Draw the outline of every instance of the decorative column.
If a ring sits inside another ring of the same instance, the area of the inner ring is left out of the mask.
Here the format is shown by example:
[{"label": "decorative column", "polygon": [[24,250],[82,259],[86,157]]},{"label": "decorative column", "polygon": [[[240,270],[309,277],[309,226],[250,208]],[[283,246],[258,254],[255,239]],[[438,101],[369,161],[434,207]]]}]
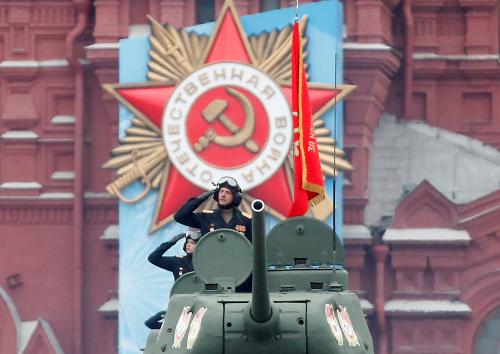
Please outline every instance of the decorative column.
[{"label": "decorative column", "polygon": [[419,229],[387,229],[382,241],[391,245],[391,270],[395,275],[394,291],[389,295],[384,307],[386,316],[390,319],[390,345],[393,353],[452,353],[463,354],[468,353],[461,345],[465,326],[471,313],[470,306],[461,300],[460,278],[464,267],[464,250],[471,238],[466,231],[440,228]]},{"label": "decorative column", "polygon": [[371,43],[393,43],[392,32],[392,25],[393,15],[392,11],[396,5],[401,1],[399,0],[358,0],[356,3],[356,14],[355,36],[358,42]]},{"label": "decorative column", "polygon": [[94,36],[97,43],[113,43],[118,41],[120,37],[128,36],[128,21],[122,24],[124,15],[121,13],[120,2],[119,0],[96,0],[94,4],[95,8],[95,23]]},{"label": "decorative column", "polygon": [[374,132],[378,124],[379,119],[385,108],[385,102],[392,82],[392,78],[401,65],[399,56],[388,45],[379,44],[346,43],[344,47],[345,66],[345,77],[344,82],[357,84],[356,90],[345,99],[345,148],[351,150],[351,162],[357,169],[351,173],[351,185],[346,186],[344,195],[345,219],[345,224],[364,224],[364,209],[367,203],[367,191],[369,162]]},{"label": "decorative column", "polygon": [[0,144],[3,157],[0,168],[0,195],[32,196],[39,194],[41,186],[36,175],[37,149],[38,134],[31,130],[39,123],[39,113],[32,96],[33,81],[38,73],[38,67],[24,68],[16,67],[15,62],[3,62],[0,72],[7,92],[0,118],[4,127],[8,129],[0,136]]}]

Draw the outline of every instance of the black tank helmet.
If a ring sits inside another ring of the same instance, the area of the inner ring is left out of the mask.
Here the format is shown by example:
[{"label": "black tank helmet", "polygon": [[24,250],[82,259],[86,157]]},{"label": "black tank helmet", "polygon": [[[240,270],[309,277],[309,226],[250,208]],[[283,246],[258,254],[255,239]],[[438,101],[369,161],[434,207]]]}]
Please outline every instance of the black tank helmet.
[{"label": "black tank helmet", "polygon": [[241,189],[237,182],[234,178],[228,176],[224,176],[226,177],[223,177],[217,182],[216,189],[215,193],[213,195],[213,199],[218,202],[218,198],[219,192],[222,187],[229,189],[232,192],[233,196],[232,207],[238,207],[240,204],[242,200],[242,196]]},{"label": "black tank helmet", "polygon": [[184,252],[186,252],[186,247],[188,240],[192,240],[196,243],[198,242],[201,237],[201,234],[199,230],[193,229],[188,229],[185,234],[185,241],[183,247]]}]

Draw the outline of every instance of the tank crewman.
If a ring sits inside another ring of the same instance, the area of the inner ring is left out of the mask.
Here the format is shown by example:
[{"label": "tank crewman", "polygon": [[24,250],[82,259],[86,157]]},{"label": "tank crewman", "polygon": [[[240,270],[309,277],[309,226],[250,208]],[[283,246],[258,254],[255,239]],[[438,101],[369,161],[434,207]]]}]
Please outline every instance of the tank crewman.
[{"label": "tank crewman", "polygon": [[146,320],[144,324],[149,328],[152,329],[160,329],[163,322],[164,317],[166,313],[165,309],[157,313]]},{"label": "tank crewman", "polygon": [[[192,255],[196,247],[196,244],[200,237],[199,231],[187,230],[186,232],[180,233],[172,238],[171,240],[163,243],[150,254],[148,258],[149,262],[159,267],[172,272],[175,280],[183,274],[194,271],[192,260]],[[169,250],[174,245],[183,238],[185,238],[183,249],[186,253],[186,256],[181,257],[173,256],[163,256],[165,252]]]},{"label": "tank crewman", "polygon": [[[224,228],[233,229],[243,234],[250,242],[252,237],[251,222],[251,215],[241,212],[238,208],[242,200],[242,196],[241,189],[235,179],[231,177],[222,177],[218,182],[215,189],[206,192],[195,198],[189,199],[174,215],[174,219],[178,222],[182,224],[200,229],[202,236],[206,233],[217,229]],[[203,202],[207,200],[211,195],[218,205],[217,209],[204,210],[201,212],[194,212]]]},{"label": "tank crewman", "polygon": [[[252,238],[252,232],[251,215],[241,212],[238,208],[242,200],[241,189],[235,179],[231,177],[222,177],[218,182],[215,189],[206,192],[195,198],[189,199],[174,215],[174,219],[178,222],[182,224],[200,229],[202,235],[220,228],[226,228],[233,229],[241,233],[251,242]],[[204,210],[200,213],[195,211],[203,202],[207,200],[211,195],[217,203],[219,208],[212,210]],[[251,292],[252,281],[250,275],[243,283],[236,288],[236,292]]]}]

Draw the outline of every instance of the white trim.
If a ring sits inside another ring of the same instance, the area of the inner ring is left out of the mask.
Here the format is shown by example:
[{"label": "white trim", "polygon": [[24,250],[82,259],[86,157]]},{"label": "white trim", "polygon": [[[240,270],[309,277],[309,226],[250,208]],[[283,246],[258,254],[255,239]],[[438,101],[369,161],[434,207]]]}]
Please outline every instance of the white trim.
[{"label": "white trim", "polygon": [[111,314],[118,313],[119,305],[118,300],[117,298],[113,298],[105,302],[100,308],[99,306],[98,312],[105,314]]},{"label": "white trim", "polygon": [[[53,59],[49,60],[39,60],[41,61],[33,60],[7,60],[0,62],[0,68],[7,68],[5,69],[14,68],[52,68],[65,67],[69,67],[69,63],[68,63],[67,59]],[[77,60],[83,65],[87,65],[91,63],[88,59],[81,59],[81,58]]]},{"label": "white trim", "polygon": [[100,239],[106,241],[112,240],[110,241],[118,240],[119,238],[119,227],[120,226],[112,224],[114,225],[109,225],[104,231],[102,237],[101,235]]},{"label": "white trim", "polygon": [[494,207],[483,211],[479,213],[469,217],[463,219],[459,221],[459,224],[463,224],[472,221],[481,217],[497,211],[500,210],[500,205]]},{"label": "white trim", "polygon": [[74,116],[66,115],[57,115],[52,118],[51,123],[57,125],[75,124],[76,119]]},{"label": "white trim", "polygon": [[104,193],[98,192],[85,192],[83,195],[85,199],[110,199],[114,198],[114,197],[107,193],[103,192]]},{"label": "white trim", "polygon": [[361,307],[364,313],[369,314],[373,312],[374,310],[374,306],[372,303],[365,299],[361,299],[360,302]]},{"label": "white trim", "polygon": [[9,311],[14,323],[17,336],[16,343],[17,347],[19,348],[21,344],[21,322],[17,308],[15,304],[12,299],[6,291],[0,286],[0,297],[6,305],[8,310]]},{"label": "white trim", "polygon": [[345,240],[370,240],[372,239],[370,231],[365,225],[344,225],[344,235],[343,235]]},{"label": "white trim", "polygon": [[390,300],[385,304],[384,309],[387,314],[399,314],[408,315],[412,314],[417,315],[441,315],[445,316],[456,315],[471,315],[471,308],[466,304],[460,301],[438,300]]},{"label": "white trim", "polygon": [[74,180],[75,175],[74,171],[57,171],[52,174],[51,179],[54,180],[59,181],[63,181]]},{"label": "white trim", "polygon": [[414,60],[452,60],[473,61],[496,60],[500,60],[500,55],[496,54],[487,54],[483,55],[473,54],[468,55],[466,54],[454,54],[444,55],[433,53],[416,53],[412,55]]},{"label": "white trim", "polygon": [[70,65],[66,59],[54,59],[52,60],[43,60],[39,61],[33,60],[7,60],[0,63],[0,68],[29,68],[52,67],[66,67]]},{"label": "white trim", "polygon": [[16,195],[12,195],[0,196],[0,200],[56,200],[66,200],[74,198],[74,194],[69,192],[50,192],[48,193],[40,193],[42,194],[36,196]]},{"label": "white trim", "polygon": [[41,193],[39,197],[37,198],[44,199],[72,199],[74,198],[74,194],[69,192],[53,192],[51,193]]},{"label": "white trim", "polygon": [[42,188],[42,185],[35,181],[30,181],[32,182],[7,182],[0,184],[0,189],[38,189]]},{"label": "white trim", "polygon": [[11,140],[36,140],[40,136],[33,131],[27,130],[14,131],[10,130],[12,131],[7,131],[1,135],[2,139]]},{"label": "white trim", "polygon": [[120,46],[119,42],[112,42],[108,43],[96,43],[83,47],[87,50],[116,50],[120,48]]},{"label": "white trim", "polygon": [[43,319],[38,319],[38,320],[45,332],[48,338],[50,343],[56,354],[64,354],[64,353],[60,344],[58,340],[49,323]]},{"label": "white trim", "polygon": [[468,232],[464,230],[459,230],[439,228],[427,228],[405,229],[396,229],[388,228],[383,237],[383,242],[391,244],[408,244],[423,243],[430,244],[428,243],[441,244],[467,244],[472,240]]},{"label": "white trim", "polygon": [[34,333],[38,323],[38,321],[23,321],[20,325],[19,336],[21,337],[19,338],[18,351],[19,353],[23,353],[33,334]]},{"label": "white trim", "polygon": [[390,46],[387,45],[382,43],[366,43],[348,42],[344,42],[343,45],[343,49],[346,50],[363,50],[384,51],[389,51],[396,50]]}]

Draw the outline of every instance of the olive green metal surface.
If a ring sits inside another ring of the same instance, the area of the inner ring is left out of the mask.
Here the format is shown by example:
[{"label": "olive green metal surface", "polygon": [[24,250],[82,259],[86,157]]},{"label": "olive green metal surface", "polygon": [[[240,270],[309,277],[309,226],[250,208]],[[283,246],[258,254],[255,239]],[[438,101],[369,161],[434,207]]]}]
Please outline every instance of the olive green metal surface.
[{"label": "olive green metal surface", "polygon": [[308,217],[296,217],[281,222],[274,227],[269,233],[267,239],[267,262],[269,266],[273,265],[278,266],[290,266],[303,264],[308,266],[333,264],[333,252],[336,247],[335,264],[344,264],[344,252],[342,242],[338,236],[334,239],[334,233],[332,228],[328,225],[315,219]]},{"label": "olive green metal surface", "polygon": [[185,274],[178,278],[172,287],[170,292],[170,296],[177,294],[191,294],[197,292],[203,292],[204,288],[204,283],[199,279],[198,275],[194,272],[190,272]]},{"label": "olive green metal surface", "polygon": [[[254,209],[254,227],[253,240],[257,257],[252,254],[252,246],[245,237],[233,230],[218,230],[205,235],[198,243],[193,259],[196,272],[185,274],[177,280],[173,288],[162,328],[151,332],[146,343],[144,354],[184,353],[199,354],[368,354],[374,354],[373,342],[358,297],[347,290],[348,284],[348,273],[342,269],[335,269],[333,250],[335,246],[335,264],[344,264],[344,249],[339,239],[334,243],[333,230],[321,221],[305,217],[289,219],[276,225],[265,240],[262,215]],[[233,287],[247,278],[253,269],[253,293],[235,293]]]},{"label": "olive green metal surface", "polygon": [[237,231],[230,229],[219,229],[208,233],[200,239],[193,257],[193,265],[199,278],[205,283],[210,284],[214,284],[222,281],[233,282],[237,286],[247,279],[252,270],[252,247],[249,241]]}]

